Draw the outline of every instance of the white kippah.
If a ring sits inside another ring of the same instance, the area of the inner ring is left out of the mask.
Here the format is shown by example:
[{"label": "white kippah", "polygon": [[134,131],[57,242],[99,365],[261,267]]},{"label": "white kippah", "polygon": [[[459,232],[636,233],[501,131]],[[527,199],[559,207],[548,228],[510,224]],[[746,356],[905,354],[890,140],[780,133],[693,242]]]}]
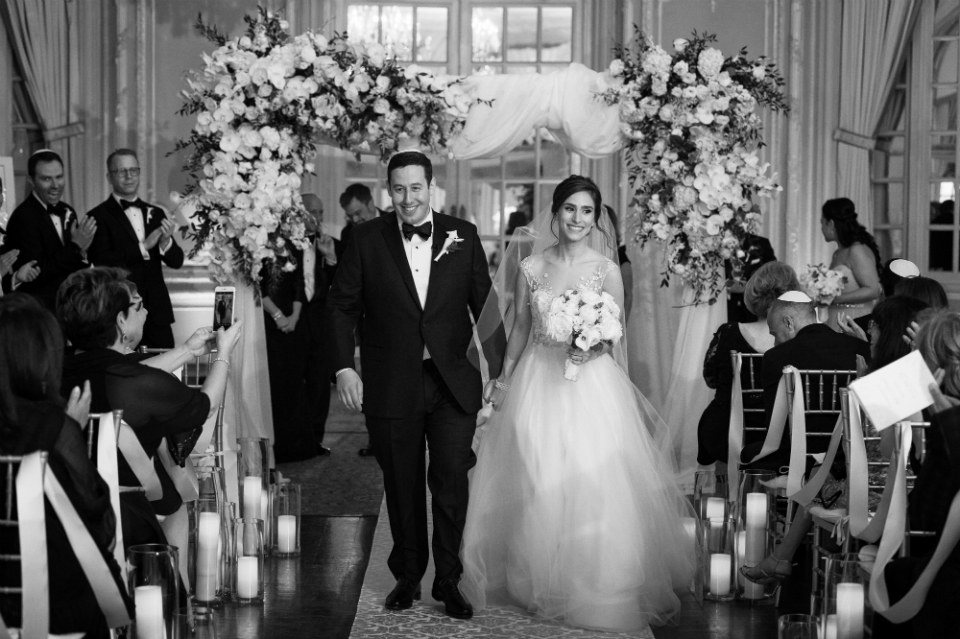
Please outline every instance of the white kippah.
[{"label": "white kippah", "polygon": [[916,264],[908,260],[902,259],[894,259],[889,266],[891,272],[903,278],[910,278],[920,276],[920,271]]},{"label": "white kippah", "polygon": [[813,300],[806,294],[800,291],[789,291],[779,296],[778,300],[787,302],[798,303],[811,303]]},{"label": "white kippah", "polygon": [[32,153],[30,157],[32,157],[38,154],[43,153],[54,153],[53,149],[44,148],[36,151]]}]

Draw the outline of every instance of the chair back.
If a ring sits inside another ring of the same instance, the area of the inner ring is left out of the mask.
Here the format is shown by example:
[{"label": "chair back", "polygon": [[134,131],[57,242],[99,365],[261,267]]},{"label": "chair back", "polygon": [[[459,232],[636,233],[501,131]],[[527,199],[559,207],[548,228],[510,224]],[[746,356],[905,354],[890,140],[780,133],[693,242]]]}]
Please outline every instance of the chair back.
[{"label": "chair back", "polygon": [[[846,389],[857,376],[857,370],[838,370],[820,369],[798,370],[801,387],[796,389],[795,377],[787,372],[793,369],[787,366],[784,371],[788,403],[792,407],[797,392],[802,392],[805,416],[816,416],[818,421],[829,421],[820,418],[833,418],[831,426],[842,416],[841,390]],[[811,431],[808,427],[806,431],[808,443],[831,436],[832,431]],[[791,430],[794,428],[792,410],[787,412]]]},{"label": "chair back", "polygon": [[[763,433],[767,429],[762,425],[764,410],[762,403],[763,388],[761,381],[761,371],[763,354],[757,353],[740,353],[731,349],[730,353],[732,366],[735,374],[737,370],[738,357],[740,361],[740,386],[743,400],[744,432],[756,432]],[[746,418],[749,415],[759,417],[760,426],[750,426],[758,420]]]},{"label": "chair back", "polygon": [[[0,455],[0,477],[2,477],[3,487],[2,503],[0,503],[0,534],[4,541],[3,548],[4,552],[0,552],[0,575],[15,575],[19,576],[21,555],[17,553],[5,552],[11,549],[7,541],[18,537],[18,522],[15,516],[15,478],[23,457],[15,455]],[[22,596],[22,589],[20,585],[12,586],[6,581],[0,581],[0,596],[6,596],[11,595]],[[16,548],[20,548],[18,539]],[[19,578],[16,583],[20,583]]]}]

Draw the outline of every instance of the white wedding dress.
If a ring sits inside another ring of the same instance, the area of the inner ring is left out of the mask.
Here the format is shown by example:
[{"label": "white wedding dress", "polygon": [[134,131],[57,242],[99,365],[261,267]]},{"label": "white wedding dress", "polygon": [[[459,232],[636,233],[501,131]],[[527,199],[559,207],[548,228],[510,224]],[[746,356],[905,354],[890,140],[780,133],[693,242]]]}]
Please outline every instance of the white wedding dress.
[{"label": "white wedding dress", "polygon": [[[470,500],[461,554],[464,566],[461,589],[478,611],[491,603],[516,604],[541,616],[590,629],[628,631],[666,622],[681,609],[675,590],[689,587],[697,560],[692,540],[685,531],[681,517],[694,514],[674,482],[676,472],[667,453],[666,428],[614,358],[606,354],[581,366],[579,381],[566,381],[563,376],[567,345],[554,342],[544,335],[545,314],[557,293],[549,283],[560,278],[545,276],[542,257],[532,256],[521,263],[530,294],[532,317],[531,337],[513,372],[509,391],[484,428],[470,488]],[[600,292],[607,272],[618,267],[609,260],[591,276],[580,277],[580,288]]]}]

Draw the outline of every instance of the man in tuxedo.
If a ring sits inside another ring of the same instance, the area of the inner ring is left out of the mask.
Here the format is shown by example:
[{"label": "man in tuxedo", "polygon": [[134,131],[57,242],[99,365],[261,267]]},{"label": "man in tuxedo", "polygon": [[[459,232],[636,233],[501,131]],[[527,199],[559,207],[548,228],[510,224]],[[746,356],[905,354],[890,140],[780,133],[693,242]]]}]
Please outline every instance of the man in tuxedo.
[{"label": "man in tuxedo", "polygon": [[107,161],[107,176],[112,192],[109,198],[88,213],[97,221],[97,231],[90,251],[92,261],[99,266],[122,267],[129,271],[128,279],[136,285],[148,312],[140,345],[157,348],[173,348],[174,342],[171,324],[175,321],[170,297],[164,280],[162,263],[175,270],[184,263],[184,253],[172,237],[176,223],[162,207],[148,204],[139,199],[140,167],[136,153],[129,149],[118,149],[109,155]]},{"label": "man in tuxedo", "polygon": [[324,446],[325,424],[328,416],[330,403],[330,360],[323,331],[324,313],[329,290],[336,272],[338,260],[337,255],[342,253],[339,241],[322,232],[324,209],[323,204],[319,197],[311,193],[302,194],[303,206],[307,213],[305,220],[306,230],[312,244],[304,251],[301,259],[304,287],[302,318],[296,329],[303,332],[303,342],[307,355],[304,375],[307,391],[307,418],[312,426],[318,455],[330,455],[330,449]]},{"label": "man in tuxedo", "polygon": [[[432,543],[436,573],[432,593],[451,617],[470,618],[473,610],[458,588],[462,568],[459,553],[468,500],[468,472],[477,462],[471,446],[482,401],[480,373],[465,358],[472,338],[471,313],[478,318],[491,286],[486,257],[474,224],[432,211],[430,203],[434,190],[432,163],[420,152],[401,152],[388,163],[388,185],[396,212],[356,226],[340,261],[328,301],[328,339],[336,370],[338,397],[348,408],[364,412],[378,463],[383,471],[387,505],[394,545],[387,563],[398,583],[385,601],[388,610],[408,609],[420,595],[420,581],[429,564],[424,474],[431,491],[434,534]],[[364,320],[360,343],[363,380],[354,369],[354,328],[362,312]],[[491,376],[499,373],[500,361],[492,354]],[[424,468],[426,447],[430,451],[428,468]]]},{"label": "man in tuxedo", "polygon": [[[348,186],[340,196],[339,203],[345,214],[347,222],[341,233],[340,241],[337,250],[337,259],[342,258],[343,252],[355,227],[359,224],[387,214],[375,206],[370,189],[365,184],[356,183]],[[358,450],[360,457],[368,457],[376,455],[371,440],[368,439],[367,446]],[[358,331],[362,333],[363,322],[361,317],[358,323]]]},{"label": "man in tuxedo", "polygon": [[[761,374],[766,421],[769,426],[783,369],[788,365],[803,370],[856,370],[858,354],[869,360],[869,344],[862,340],[836,332],[827,325],[818,322],[814,304],[805,294],[795,291],[785,294],[775,301],[768,312],[767,321],[770,332],[775,337],[775,346],[763,355]],[[790,438],[786,428],[779,449],[746,467],[776,470],[789,464]],[[807,415],[807,432],[832,432],[836,419],[836,415]],[[742,457],[745,461],[751,459],[761,450],[763,442],[759,440],[744,447]],[[825,452],[828,442],[827,438],[818,438],[818,442],[808,446],[808,453]],[[815,404],[807,408],[820,408]]]},{"label": "man in tuxedo", "polygon": [[[88,215],[81,221],[72,207],[61,200],[65,185],[64,165],[59,155],[52,151],[44,149],[36,152],[28,158],[28,172],[33,190],[12,213],[8,222],[6,239],[3,248],[4,252],[15,250],[20,251],[10,273],[5,278],[4,291],[18,290],[33,295],[51,311],[55,310],[56,291],[69,274],[90,265],[88,254],[97,226],[95,220]],[[31,263],[39,271],[31,282],[19,277],[20,268]]]}]

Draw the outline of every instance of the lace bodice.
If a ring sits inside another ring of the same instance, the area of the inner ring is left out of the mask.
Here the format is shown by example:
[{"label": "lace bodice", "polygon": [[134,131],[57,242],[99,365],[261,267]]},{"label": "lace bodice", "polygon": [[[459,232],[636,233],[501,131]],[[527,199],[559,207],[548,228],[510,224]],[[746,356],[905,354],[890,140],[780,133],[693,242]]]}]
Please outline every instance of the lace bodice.
[{"label": "lace bodice", "polygon": [[[521,261],[520,266],[523,272],[529,288],[529,304],[531,308],[533,339],[534,343],[566,349],[566,345],[555,341],[547,336],[545,330],[546,316],[554,299],[565,291],[560,291],[555,293],[549,273],[543,268],[544,260],[538,255],[531,255]],[[608,258],[605,265],[601,265],[589,276],[581,276],[576,287],[579,291],[592,291],[598,293],[602,291],[604,280],[610,271],[619,268],[617,264]]]}]

